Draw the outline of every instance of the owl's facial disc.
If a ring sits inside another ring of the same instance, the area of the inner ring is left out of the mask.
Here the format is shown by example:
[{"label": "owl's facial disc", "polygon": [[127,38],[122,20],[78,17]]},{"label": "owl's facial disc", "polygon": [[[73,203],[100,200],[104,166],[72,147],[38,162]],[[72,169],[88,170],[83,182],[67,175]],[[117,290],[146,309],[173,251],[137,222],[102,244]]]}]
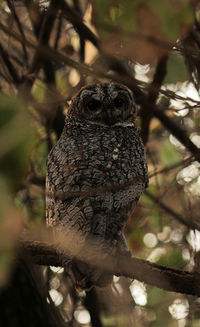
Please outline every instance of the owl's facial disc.
[{"label": "owl's facial disc", "polygon": [[113,94],[113,96],[105,97],[103,104],[102,111],[102,118],[103,122],[110,126],[117,124],[115,123],[123,122],[127,121],[130,117],[131,116],[130,114],[132,110],[132,105],[127,97],[127,96],[124,92],[123,94],[119,92],[118,94]]},{"label": "owl's facial disc", "polygon": [[80,94],[80,101],[78,104],[80,113],[82,118],[87,120],[88,122],[110,126],[121,123],[129,122],[135,113],[135,104],[131,92],[126,87],[119,84],[111,83],[106,83],[102,84],[98,84],[89,86],[82,90]]},{"label": "owl's facial disc", "polygon": [[96,114],[100,112],[101,110],[102,104],[100,100],[96,100],[95,98],[91,98],[87,103],[86,101],[86,108],[88,112]]}]

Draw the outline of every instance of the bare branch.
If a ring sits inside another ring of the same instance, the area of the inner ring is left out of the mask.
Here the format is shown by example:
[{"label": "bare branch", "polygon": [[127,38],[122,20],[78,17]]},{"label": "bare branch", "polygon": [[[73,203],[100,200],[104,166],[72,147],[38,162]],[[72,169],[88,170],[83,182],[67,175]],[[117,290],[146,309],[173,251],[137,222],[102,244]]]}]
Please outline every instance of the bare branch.
[{"label": "bare branch", "polygon": [[194,161],[194,158],[191,156],[185,159],[181,160],[180,161],[164,167],[165,168],[159,169],[161,170],[156,170],[154,171],[149,173],[149,178],[151,178],[158,175],[159,174],[165,174],[173,170],[181,167],[185,167],[190,164]]},{"label": "bare branch", "polygon": [[[137,82],[134,78],[129,75],[125,75],[125,70],[123,75],[109,75],[98,69],[95,69],[83,63],[79,63],[47,46],[41,44],[38,46],[31,42],[32,41],[27,40],[27,45],[33,48],[37,49],[39,55],[53,61],[68,65],[76,69],[82,73],[87,75],[96,76],[109,79],[112,77],[112,80],[122,83],[126,85],[131,89],[134,90],[137,102],[142,106],[147,105],[147,97],[143,91],[138,87]],[[200,161],[200,150],[190,139],[186,132],[161,110],[158,105],[154,105],[153,109],[153,115],[160,120],[163,125],[190,151],[197,161]],[[0,22],[0,28],[6,33],[14,37],[21,42],[22,41],[21,36],[14,32],[10,30]],[[37,63],[37,60],[34,62]]]},{"label": "bare branch", "polygon": [[[141,281],[153,286],[161,288],[167,291],[200,296],[200,273],[191,273],[189,272],[167,267],[140,259],[121,255],[115,256],[109,255],[105,260],[105,255],[95,250],[95,255],[87,256],[87,250],[84,256],[84,250],[82,250],[82,261],[86,262],[94,267],[103,267],[107,270],[118,276],[123,276]],[[22,241],[21,247],[25,253],[29,255],[35,264],[44,265],[62,266],[63,261],[56,250],[47,243],[43,243],[34,241]]]},{"label": "bare branch", "polygon": [[67,20],[71,22],[75,29],[77,31],[81,38],[89,40],[97,49],[100,49],[99,41],[95,34],[83,23],[81,15],[75,10],[68,5],[64,0],[60,0],[60,8],[62,11],[64,15],[63,15]]},{"label": "bare branch", "polygon": [[17,71],[12,63],[9,58],[9,54],[7,52],[3,47],[1,43],[0,46],[0,54],[2,57],[4,63],[7,68],[8,71],[13,80],[16,85],[20,83],[21,83],[21,79],[18,74]]},{"label": "bare branch", "polygon": [[159,95],[159,92],[166,74],[166,68],[168,56],[163,56],[159,61],[157,65],[153,80],[149,88],[149,93],[147,97],[146,105],[142,106],[140,114],[141,114],[141,132],[144,144],[146,144],[148,140],[150,123],[153,116],[153,111],[155,104],[156,106],[156,101]]},{"label": "bare branch", "polygon": [[175,136],[186,148],[188,150],[192,153],[195,159],[200,162],[200,149],[191,141],[189,137],[183,129],[178,125],[161,110],[157,107],[155,107],[154,110],[154,116],[160,120],[163,125],[167,128],[169,132]]},{"label": "bare branch", "polygon": [[10,9],[15,20],[19,30],[22,36],[22,40],[23,38],[24,42],[22,42],[22,50],[23,48],[25,62],[27,63],[28,59],[28,56],[25,44],[25,36],[24,31],[19,18],[18,16],[15,8],[14,1],[8,0],[7,1],[7,2],[9,9]]},{"label": "bare branch", "polygon": [[182,217],[179,213],[175,212],[172,208],[169,207],[158,198],[153,195],[153,194],[148,191],[145,191],[145,194],[157,204],[166,212],[176,219],[178,222],[191,229],[193,229],[200,230],[200,225],[192,221],[188,221]]},{"label": "bare branch", "polygon": [[54,25],[54,22],[56,18],[56,12],[58,11],[59,7],[57,2],[53,1],[51,1],[46,13],[40,32],[38,36],[38,40],[39,44],[31,63],[27,74],[24,79],[24,82],[21,89],[21,92],[25,92],[29,91],[33,84],[38,72],[40,69],[43,62],[43,58],[39,50],[41,45],[47,45],[49,40],[52,29]]}]

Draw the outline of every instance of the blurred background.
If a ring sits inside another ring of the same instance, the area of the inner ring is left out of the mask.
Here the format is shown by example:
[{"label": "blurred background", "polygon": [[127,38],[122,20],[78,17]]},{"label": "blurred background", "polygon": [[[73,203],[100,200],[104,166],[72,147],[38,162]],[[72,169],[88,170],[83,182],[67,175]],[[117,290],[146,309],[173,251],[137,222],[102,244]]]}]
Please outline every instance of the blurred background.
[{"label": "blurred background", "polygon": [[[138,108],[137,124],[145,145],[148,161],[150,182],[147,191],[140,200],[136,210],[131,214],[126,227],[126,235],[129,247],[134,256],[167,266],[189,271],[199,271],[200,229],[200,131],[199,127],[200,121],[200,8],[199,1],[191,0],[92,0],[47,1],[37,0],[0,0],[0,321],[6,326],[35,326],[39,323],[43,326],[75,326],[112,327],[116,326],[155,327],[196,327],[200,325],[200,301],[196,297],[165,291],[138,281],[115,277],[111,286],[101,289],[96,288],[87,293],[76,290],[72,282],[60,267],[42,267],[49,294],[35,302],[31,302],[35,296],[34,284],[25,273],[24,263],[15,264],[19,253],[19,239],[24,228],[31,230],[37,229],[45,223],[45,206],[44,197],[46,162],[47,155],[61,133],[70,100],[80,87],[98,81],[116,81],[126,84],[133,92]],[[55,323],[45,310],[45,305],[52,307],[51,314],[59,312],[59,318]]]}]

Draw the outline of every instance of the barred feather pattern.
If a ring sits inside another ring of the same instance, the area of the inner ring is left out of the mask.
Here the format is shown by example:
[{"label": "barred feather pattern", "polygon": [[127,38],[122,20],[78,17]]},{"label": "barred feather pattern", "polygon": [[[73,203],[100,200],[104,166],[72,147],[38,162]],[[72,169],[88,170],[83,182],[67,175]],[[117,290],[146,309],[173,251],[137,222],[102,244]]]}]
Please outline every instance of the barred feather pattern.
[{"label": "barred feather pattern", "polygon": [[[76,240],[78,235],[79,240],[77,248],[69,259],[69,273],[78,287],[88,288],[94,285],[104,286],[112,281],[112,273],[105,273],[103,269],[93,269],[80,260],[81,246],[91,239],[105,254],[110,253],[114,254],[119,251],[129,254],[123,231],[129,212],[133,209],[148,183],[147,163],[143,144],[138,131],[134,124],[136,109],[131,91],[121,84],[108,83],[87,86],[79,91],[72,101],[62,134],[60,138],[49,154],[47,162],[46,193],[46,218],[47,224],[55,229],[62,229],[73,242],[73,235]],[[79,259],[75,259],[74,254],[79,251]]]}]

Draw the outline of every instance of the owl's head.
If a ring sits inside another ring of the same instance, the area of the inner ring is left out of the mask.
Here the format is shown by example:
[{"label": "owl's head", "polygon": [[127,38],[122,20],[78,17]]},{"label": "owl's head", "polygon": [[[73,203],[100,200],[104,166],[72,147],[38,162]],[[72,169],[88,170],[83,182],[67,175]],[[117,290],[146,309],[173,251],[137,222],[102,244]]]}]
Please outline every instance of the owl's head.
[{"label": "owl's head", "polygon": [[100,83],[83,87],[73,99],[69,110],[69,114],[75,116],[82,121],[86,121],[90,123],[109,126],[128,122],[133,121],[136,115],[136,105],[133,98],[132,92],[125,86],[120,84],[114,83]]}]

